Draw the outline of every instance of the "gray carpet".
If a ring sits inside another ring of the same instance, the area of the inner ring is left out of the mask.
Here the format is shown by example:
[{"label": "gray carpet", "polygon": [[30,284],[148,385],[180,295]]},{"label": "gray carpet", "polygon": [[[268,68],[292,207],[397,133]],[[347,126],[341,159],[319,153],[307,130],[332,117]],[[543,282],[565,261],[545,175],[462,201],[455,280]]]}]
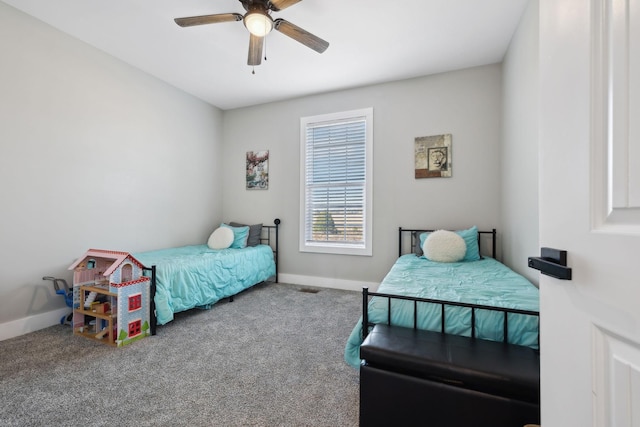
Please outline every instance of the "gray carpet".
[{"label": "gray carpet", "polygon": [[[235,302],[222,301],[209,310],[194,310],[178,314],[173,322],[158,328],[158,335],[141,340],[123,348],[115,348],[72,335],[70,326],[56,326],[0,342],[0,426],[356,426],[358,422],[358,372],[343,362],[343,352],[347,337],[360,315],[360,294],[354,292],[280,284],[257,285],[235,297]],[[314,294],[302,290],[318,290]]]}]

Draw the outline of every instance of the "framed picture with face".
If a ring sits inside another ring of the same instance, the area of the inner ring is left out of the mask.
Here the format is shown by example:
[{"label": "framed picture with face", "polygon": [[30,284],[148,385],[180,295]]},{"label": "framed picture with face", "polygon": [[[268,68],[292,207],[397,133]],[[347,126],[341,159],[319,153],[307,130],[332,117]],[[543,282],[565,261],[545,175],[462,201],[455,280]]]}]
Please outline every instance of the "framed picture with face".
[{"label": "framed picture with face", "polygon": [[451,134],[443,134],[441,135],[428,136],[415,138],[414,151],[415,161],[414,159],[415,178],[452,177],[452,152],[451,148],[452,142]]}]

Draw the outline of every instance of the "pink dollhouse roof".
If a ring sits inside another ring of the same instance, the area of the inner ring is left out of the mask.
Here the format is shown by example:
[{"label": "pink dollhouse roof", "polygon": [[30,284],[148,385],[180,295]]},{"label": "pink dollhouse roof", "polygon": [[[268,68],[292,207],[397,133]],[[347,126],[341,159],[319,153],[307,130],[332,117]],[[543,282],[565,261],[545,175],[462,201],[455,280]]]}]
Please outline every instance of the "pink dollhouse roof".
[{"label": "pink dollhouse roof", "polygon": [[111,259],[114,261],[109,268],[102,274],[105,276],[109,276],[128,258],[139,267],[143,268],[144,266],[138,261],[128,252],[94,249],[90,249],[67,269],[72,270],[74,269],[84,260],[91,257]]}]

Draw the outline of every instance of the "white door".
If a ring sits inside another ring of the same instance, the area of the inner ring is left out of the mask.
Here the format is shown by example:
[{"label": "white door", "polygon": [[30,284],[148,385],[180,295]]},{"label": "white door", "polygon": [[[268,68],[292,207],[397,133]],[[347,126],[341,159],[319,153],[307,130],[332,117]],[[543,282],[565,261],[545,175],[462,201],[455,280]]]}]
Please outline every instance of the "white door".
[{"label": "white door", "polygon": [[640,426],[640,0],[540,0],[540,189],[540,246],[566,250],[573,277],[570,281],[540,275],[541,321],[541,406],[543,427],[596,426]]}]

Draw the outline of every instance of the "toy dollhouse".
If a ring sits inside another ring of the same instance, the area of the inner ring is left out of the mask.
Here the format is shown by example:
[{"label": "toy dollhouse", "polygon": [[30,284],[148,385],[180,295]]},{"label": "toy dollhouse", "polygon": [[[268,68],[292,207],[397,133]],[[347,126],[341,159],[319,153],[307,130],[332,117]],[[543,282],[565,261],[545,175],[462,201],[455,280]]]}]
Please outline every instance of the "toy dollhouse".
[{"label": "toy dollhouse", "polygon": [[73,280],[73,333],[115,346],[122,346],[150,335],[150,278],[143,275],[145,267],[129,253],[117,251],[90,249],[68,268],[74,271]]}]

